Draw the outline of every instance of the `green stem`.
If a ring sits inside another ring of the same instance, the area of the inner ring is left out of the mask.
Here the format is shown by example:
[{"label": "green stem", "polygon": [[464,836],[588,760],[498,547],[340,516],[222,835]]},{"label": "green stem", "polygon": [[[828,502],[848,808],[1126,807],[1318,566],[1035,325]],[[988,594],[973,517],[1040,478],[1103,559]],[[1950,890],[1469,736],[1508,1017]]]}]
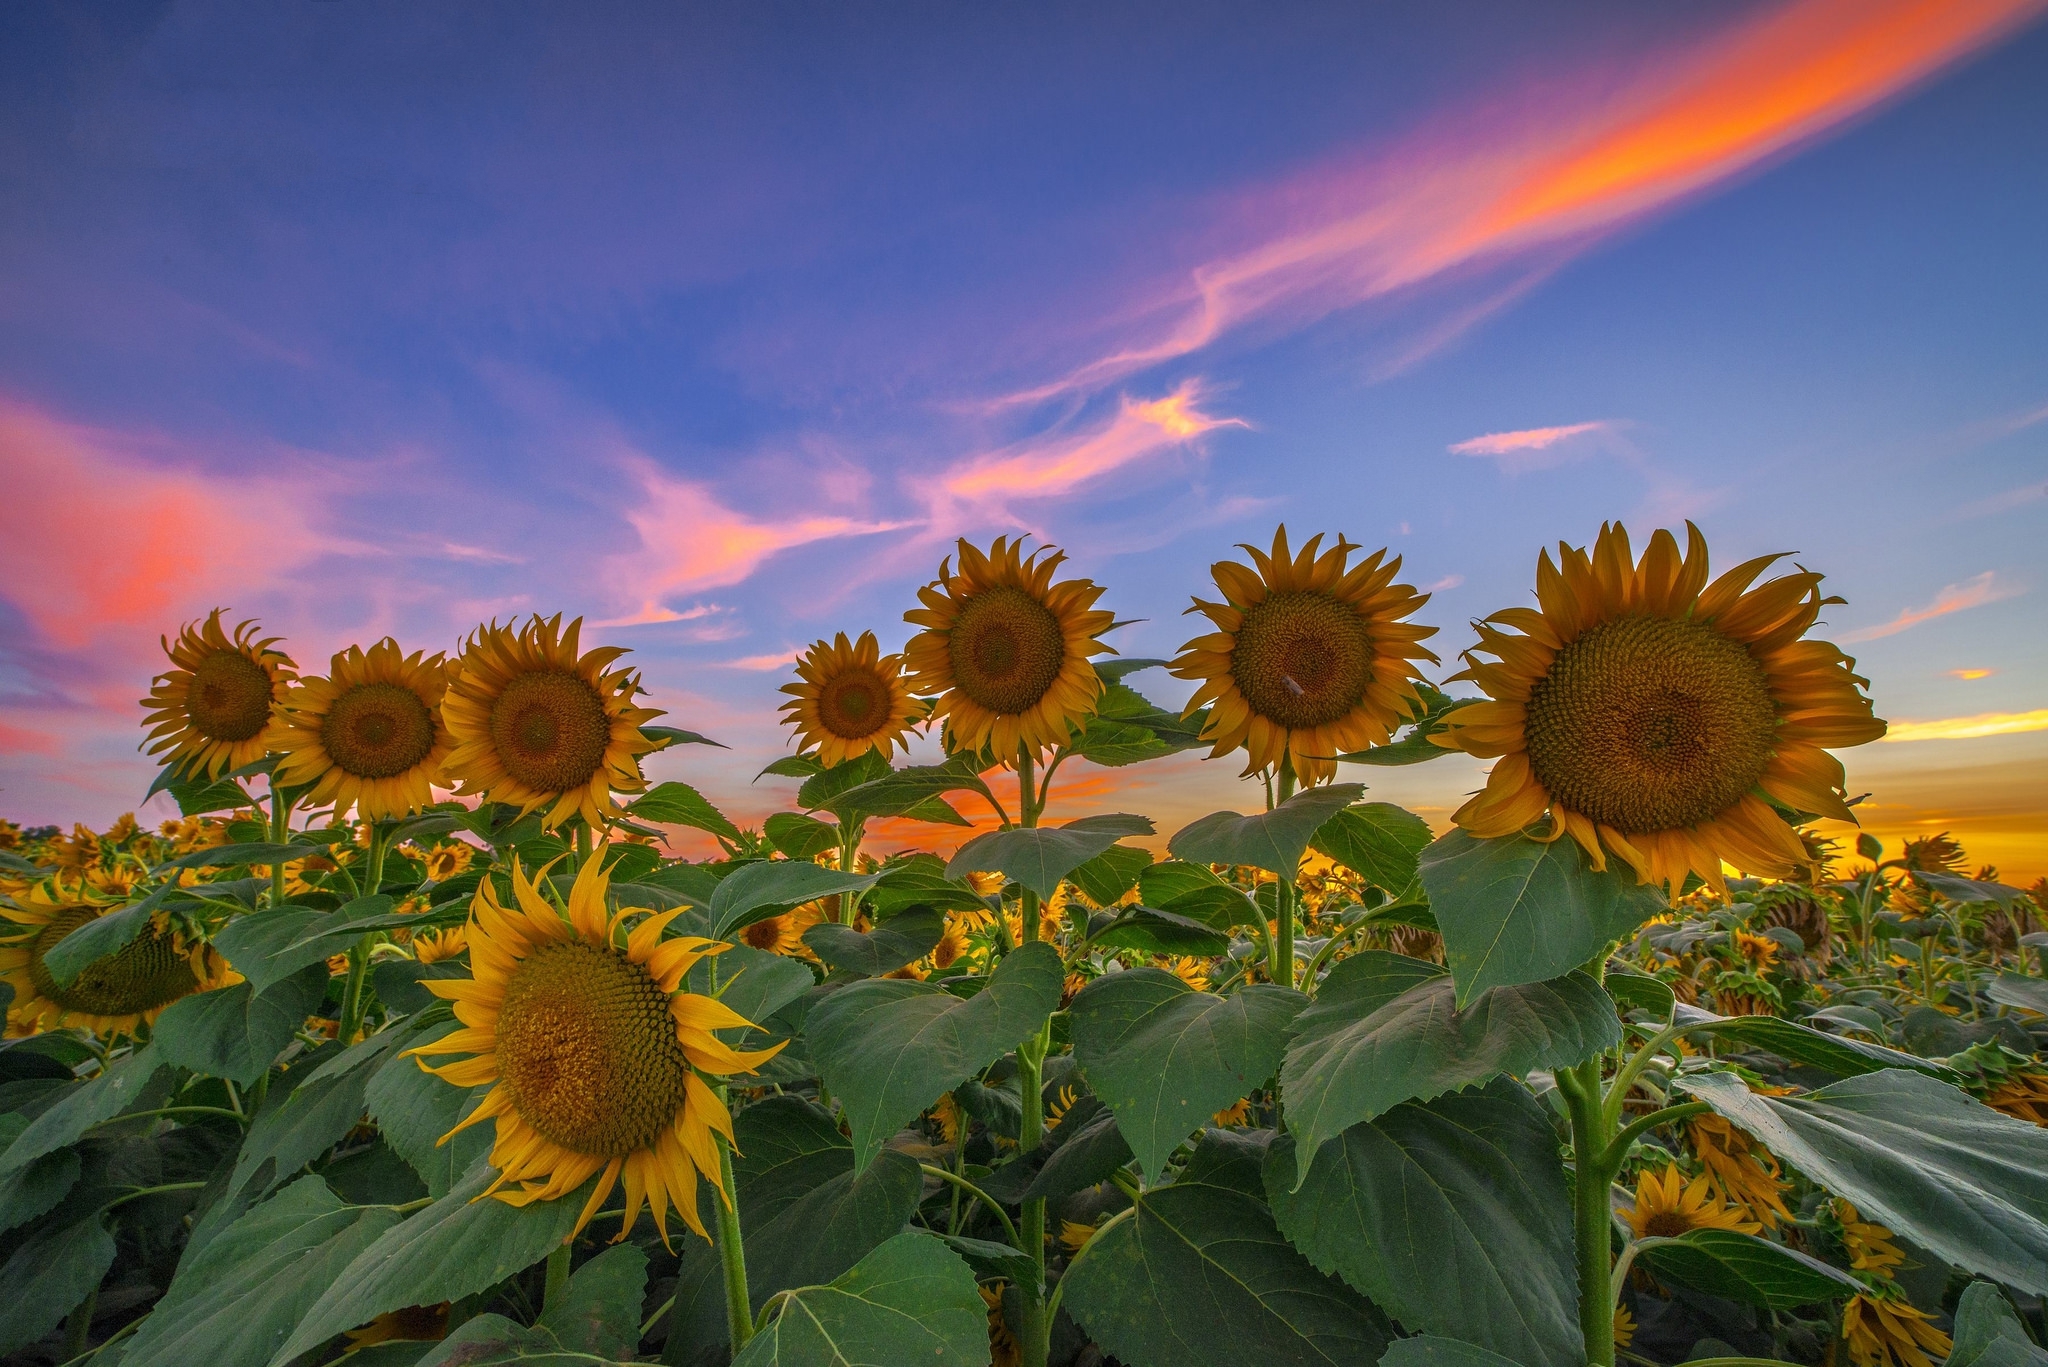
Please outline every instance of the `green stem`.
[{"label": "green stem", "polygon": [[126,1113],[95,1124],[91,1128],[95,1129],[135,1120],[181,1115],[209,1115],[225,1117],[243,1121],[244,1117],[227,1108],[199,1105],[182,1105],[159,1108],[146,1111]]},{"label": "green stem", "polygon": [[575,856],[573,873],[580,874],[589,857],[591,849],[591,833],[587,824],[579,822],[574,829],[573,836]]},{"label": "green stem", "polygon": [[[345,1047],[353,1044],[361,1028],[365,1009],[364,992],[373,938],[373,933],[362,936],[348,951],[350,964],[336,1038]],[[389,829],[382,823],[372,819],[370,823],[370,837],[361,892],[363,896],[375,896],[380,891],[389,838]]]},{"label": "green stem", "polygon": [[[270,837],[273,844],[284,844],[289,831],[290,806],[273,775],[271,781],[271,822]],[[271,871],[271,906],[282,905],[285,899],[286,874],[283,861],[273,865]]]},{"label": "green stem", "polygon": [[1087,1242],[1068,1264],[1065,1273],[1049,1299],[1046,1308],[1048,1321],[1055,1317],[1066,1285],[1074,1270],[1095,1246],[1097,1241],[1113,1227],[1136,1213],[1139,1208],[1135,1201],[1132,1205],[1118,1212],[1096,1229]]},{"label": "green stem", "polygon": [[1017,1228],[999,1203],[982,1189],[958,1174],[936,1165],[920,1163],[920,1168],[926,1175],[936,1177],[953,1185],[957,1192],[964,1192],[979,1200],[993,1212],[1013,1245],[1021,1248],[1021,1241]]},{"label": "green stem", "polygon": [[[716,1204],[718,1246],[726,1295],[729,1337],[732,1352],[737,1355],[755,1333],[755,1322],[752,1314],[744,1249],[729,1145],[722,1136],[715,1136],[719,1157],[720,1198]],[[721,1103],[725,1088],[719,1089]]]},{"label": "green stem", "polygon": [[1601,1087],[1601,1058],[1597,1056],[1558,1076],[1571,1121],[1575,1167],[1574,1220],[1581,1329],[1588,1361],[1594,1367],[1612,1367],[1615,1362],[1613,1336],[1613,1284],[1611,1270],[1611,1210],[1609,1189],[1615,1170],[1608,1164],[1611,1139],[1605,1117]]},{"label": "green stem", "polygon": [[573,1244],[566,1240],[551,1250],[547,1258],[543,1302],[543,1310],[558,1308],[568,1288],[570,1277],[570,1266]]},{"label": "green stem", "polygon": [[1651,1036],[1638,1051],[1625,1062],[1610,1087],[1604,1109],[1605,1122],[1611,1127],[1618,1124],[1627,1098],[1641,1074],[1665,1047],[1687,1029],[1674,1023]]},{"label": "green stem", "polygon": [[[1292,988],[1296,980],[1294,952],[1295,930],[1293,870],[1277,876],[1276,889],[1277,932],[1273,939],[1269,963],[1269,975],[1274,983]],[[1293,795],[1296,779],[1290,760],[1283,758],[1279,768],[1276,806],[1285,802]]]},{"label": "green stem", "polygon": [[207,1184],[203,1181],[190,1181],[142,1188],[130,1191],[106,1203],[102,1210],[109,1210],[132,1201],[159,1194],[204,1188]]},{"label": "green stem", "polygon": [[66,1321],[64,1342],[61,1351],[61,1359],[67,1361],[84,1353],[90,1342],[90,1328],[98,1297],[98,1286],[96,1285],[70,1313]]},{"label": "green stem", "polygon": [[[1024,1202],[1021,1208],[1022,1226],[1016,1245],[1034,1261],[1032,1284],[1024,1288],[1024,1321],[1019,1335],[1022,1367],[1045,1367],[1049,1349],[1050,1324],[1045,1302],[1045,1199]],[[1030,1153],[1043,1140],[1042,1085],[1042,1062],[1049,1039],[1049,1029],[1045,1026],[1017,1047],[1021,1110],[1018,1153]],[[1042,798],[1034,791],[1035,757],[1028,743],[1019,745],[1018,762],[1020,821],[1025,829],[1035,828],[1042,810]],[[1037,938],[1038,900],[1036,892],[1025,886],[1020,895],[1021,943],[1030,943]]]},{"label": "green stem", "polygon": [[1695,1101],[1669,1106],[1635,1120],[1615,1134],[1607,1149],[1605,1165],[1611,1175],[1619,1171],[1635,1141],[1644,1134],[1664,1124],[1674,1123],[1711,1110],[1707,1103]]}]

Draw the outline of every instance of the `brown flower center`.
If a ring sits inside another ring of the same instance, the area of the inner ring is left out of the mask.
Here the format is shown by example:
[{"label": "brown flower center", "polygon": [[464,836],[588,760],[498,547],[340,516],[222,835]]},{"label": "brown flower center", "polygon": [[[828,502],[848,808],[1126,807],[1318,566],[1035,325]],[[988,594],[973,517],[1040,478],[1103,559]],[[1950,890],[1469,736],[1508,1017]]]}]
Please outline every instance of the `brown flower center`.
[{"label": "brown flower center", "polygon": [[1744,645],[1703,624],[1647,615],[1619,618],[1594,627],[1560,650],[1545,676],[1533,687],[1527,706],[1527,750],[1535,776],[1561,805],[1627,835],[1693,826],[1720,814],[1755,788],[1772,756],[1777,717],[1765,673]]},{"label": "brown flower center", "polygon": [[95,909],[81,906],[60,911],[38,932],[30,946],[29,977],[38,994],[68,1011],[104,1016],[138,1014],[159,1008],[190,993],[199,985],[186,956],[181,953],[172,935],[150,926],[127,945],[88,964],[68,986],[58,986],[44,962],[46,954],[72,932],[96,919]]},{"label": "brown flower center", "polygon": [[987,711],[1000,715],[1021,715],[1039,704],[1060,674],[1066,658],[1066,640],[1057,616],[1039,600],[1014,586],[1000,586],[978,593],[963,604],[949,634],[949,648],[955,682],[961,694]]},{"label": "brown flower center", "polygon": [[273,684],[268,670],[236,650],[217,650],[202,658],[193,668],[187,692],[187,712],[194,730],[209,740],[236,742],[252,739],[261,732],[270,720]]},{"label": "brown flower center", "polygon": [[403,774],[425,760],[435,741],[435,722],[425,702],[410,689],[392,683],[370,683],[356,686],[339,695],[330,706],[321,728],[322,743],[335,764],[345,772],[359,778],[377,779]]},{"label": "brown flower center", "polygon": [[498,1020],[496,1053],[501,1077],[521,1118],[545,1139],[573,1152],[606,1159],[649,1147],[684,1107],[689,1069],[664,992],[647,971],[621,955],[578,942],[541,947],[511,974]]},{"label": "brown flower center", "polygon": [[1323,592],[1285,590],[1245,610],[1232,653],[1232,678],[1254,713],[1290,730],[1312,728],[1337,722],[1359,706],[1371,681],[1374,645],[1366,622],[1353,607]]},{"label": "brown flower center", "polygon": [[889,719],[889,687],[879,674],[856,666],[830,678],[820,689],[817,702],[820,723],[835,736],[847,740],[863,739],[882,729]]},{"label": "brown flower center", "polygon": [[523,673],[506,684],[492,708],[490,730],[500,764],[513,779],[537,792],[562,792],[587,784],[598,772],[610,741],[610,727],[599,692],[580,676],[559,669]]},{"label": "brown flower center", "polygon": [[1643,1228],[1642,1237],[1679,1237],[1695,1227],[1694,1222],[1675,1209],[1658,1210],[1648,1218]]}]

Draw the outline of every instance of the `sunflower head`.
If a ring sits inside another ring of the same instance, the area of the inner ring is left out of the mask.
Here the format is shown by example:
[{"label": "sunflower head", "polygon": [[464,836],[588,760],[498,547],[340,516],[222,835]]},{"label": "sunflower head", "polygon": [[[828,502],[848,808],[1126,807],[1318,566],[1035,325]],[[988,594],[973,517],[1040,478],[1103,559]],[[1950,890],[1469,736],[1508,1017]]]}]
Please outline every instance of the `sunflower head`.
[{"label": "sunflower head", "polygon": [[404,655],[397,642],[388,636],[366,650],[354,645],[333,656],[328,677],[305,677],[282,694],[267,742],[284,755],[276,775],[283,785],[310,786],[309,802],[333,804],[336,817],[356,809],[367,820],[399,817],[432,803],[432,787],[445,782],[442,767],[451,746],[441,707],[448,673],[444,656]]},{"label": "sunflower head", "polygon": [[558,1198],[599,1176],[578,1223],[578,1232],[624,1176],[626,1209],[620,1239],[627,1235],[645,1202],[665,1240],[668,1204],[702,1236],[695,1192],[697,1175],[717,1171],[716,1134],[732,1142],[730,1114],[703,1076],[751,1072],[777,1051],[737,1052],[714,1032],[752,1024],[713,998],[681,990],[691,966],[728,946],[695,937],[662,938],[680,908],[662,913],[608,907],[607,846],[600,846],[578,875],[563,907],[550,900],[545,874],[531,879],[515,860],[512,871],[513,905],[502,905],[490,880],[480,884],[466,929],[472,977],[427,981],[429,990],[452,1001],[462,1028],[414,1053],[472,1055],[429,1070],[457,1086],[495,1085],[458,1129],[495,1118],[497,1138],[490,1158],[500,1175],[485,1194],[515,1205]]},{"label": "sunflower head", "polygon": [[126,945],[86,965],[70,983],[59,984],[44,961],[50,951],[73,932],[116,908],[85,899],[83,889],[67,890],[48,881],[16,898],[14,907],[0,907],[0,977],[14,988],[14,1003],[9,1015],[36,1030],[78,1026],[98,1032],[131,1032],[141,1023],[153,1022],[166,1007],[188,994],[240,981],[217,951],[202,942],[190,941],[169,922],[155,919]]},{"label": "sunflower head", "polygon": [[1709,1179],[1703,1174],[1686,1181],[1675,1163],[1667,1165],[1661,1174],[1647,1169],[1639,1176],[1633,1208],[1625,1216],[1638,1237],[1677,1237],[1695,1229],[1714,1228],[1754,1234],[1762,1227],[1755,1221],[1747,1219],[1740,1209],[1727,1205],[1713,1193]]},{"label": "sunflower head", "polygon": [[1851,822],[1842,767],[1825,749],[1873,741],[1884,733],[1850,658],[1826,642],[1803,639],[1824,605],[1819,575],[1805,570],[1755,583],[1778,556],[1754,558],[1709,583],[1706,540],[1691,523],[1683,555],[1670,531],[1659,530],[1638,562],[1619,523],[1604,526],[1591,553],[1560,544],[1558,560],[1543,552],[1537,567],[1537,607],[1508,609],[1476,625],[1481,640],[1460,677],[1476,682],[1492,699],[1453,711],[1435,743],[1497,760],[1484,791],[1456,812],[1455,821],[1480,838],[1512,834],[1550,814],[1549,839],[1570,832],[1598,869],[1609,852],[1627,861],[1640,880],[1678,889],[1692,872],[1719,890],[1723,860],[1753,875],[1792,878],[1811,858],[1796,831],[1771,805]]},{"label": "sunflower head", "polygon": [[1357,547],[1340,538],[1324,552],[1320,533],[1292,553],[1284,524],[1277,531],[1269,553],[1247,545],[1251,566],[1228,560],[1211,566],[1222,602],[1195,599],[1191,611],[1207,616],[1216,630],[1186,643],[1170,669],[1177,677],[1201,681],[1186,710],[1212,706],[1203,739],[1214,742],[1213,758],[1242,746],[1247,752],[1246,774],[1287,764],[1305,785],[1335,777],[1335,755],[1388,741],[1393,731],[1419,709],[1416,661],[1438,658],[1420,643],[1437,630],[1405,621],[1428,597],[1396,581],[1402,561],[1382,550],[1353,565],[1349,559]]},{"label": "sunflower head", "polygon": [[1951,1338],[1930,1321],[1929,1317],[1898,1294],[1866,1293],[1851,1297],[1843,1312],[1843,1334],[1854,1367],[1932,1367],[1948,1357],[1954,1345]]},{"label": "sunflower head", "polygon": [[875,634],[866,631],[852,644],[842,631],[833,642],[816,641],[797,662],[798,681],[780,689],[793,697],[781,706],[785,723],[796,729],[800,752],[815,749],[819,761],[829,768],[875,750],[886,758],[894,747],[908,748],[908,732],[920,709],[903,678],[901,656],[881,656]]},{"label": "sunflower head", "polygon": [[612,794],[645,788],[637,758],[656,747],[639,728],[662,713],[633,704],[640,687],[633,671],[610,667],[625,650],[613,646],[579,653],[580,617],[562,628],[560,615],[550,619],[533,617],[522,627],[487,625],[472,634],[455,663],[441,709],[453,744],[445,766],[458,794],[485,796],[517,806],[524,813],[543,809],[550,827],[578,814],[593,826],[618,812]]},{"label": "sunflower head", "polygon": [[291,658],[272,648],[277,638],[259,638],[255,621],[244,621],[228,634],[221,625],[222,609],[215,609],[203,622],[187,623],[176,641],[161,640],[172,667],[155,678],[150,695],[144,699],[147,752],[191,774],[214,778],[262,759],[274,702],[295,673]]},{"label": "sunflower head", "polygon": [[930,716],[943,717],[948,750],[985,751],[1008,763],[1027,745],[1035,752],[1067,742],[1074,726],[1093,712],[1102,684],[1088,658],[1111,649],[1094,639],[1113,624],[1113,614],[1092,608],[1104,591],[1088,579],[1052,580],[1065,554],[1045,548],[1023,557],[1020,542],[998,537],[986,553],[960,539],[958,572],[943,560],[937,580],[918,591],[922,606],[905,614],[905,621],[923,628],[907,645],[904,657],[910,693],[933,698]]}]

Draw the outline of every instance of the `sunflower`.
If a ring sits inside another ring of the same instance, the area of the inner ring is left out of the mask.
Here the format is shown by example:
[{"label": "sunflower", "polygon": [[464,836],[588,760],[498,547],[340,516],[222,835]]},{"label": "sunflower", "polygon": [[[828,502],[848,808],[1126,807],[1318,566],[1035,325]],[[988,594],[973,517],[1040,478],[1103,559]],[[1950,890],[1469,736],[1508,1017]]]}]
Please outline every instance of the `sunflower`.
[{"label": "sunflower", "polygon": [[425,851],[421,857],[427,881],[441,883],[458,876],[469,868],[475,854],[475,848],[458,840]]},{"label": "sunflower", "polygon": [[750,923],[739,931],[737,936],[738,942],[758,950],[788,956],[802,955],[805,947],[793,913],[785,913]]},{"label": "sunflower", "polygon": [[1740,1207],[1766,1230],[1775,1230],[1780,1222],[1792,1219],[1781,1195],[1789,1186],[1776,1159],[1746,1134],[1718,1115],[1703,1114],[1690,1121],[1689,1135],[1695,1155],[1699,1158],[1714,1194],[1728,1204]]},{"label": "sunflower", "polygon": [[941,938],[930,953],[930,959],[935,971],[949,968],[970,951],[967,929],[957,917],[948,915]]},{"label": "sunflower", "polygon": [[1186,706],[1186,714],[1213,703],[1202,739],[1213,741],[1212,759],[1243,745],[1247,752],[1247,774],[1287,763],[1305,785],[1335,777],[1335,755],[1389,741],[1392,731],[1419,710],[1414,661],[1438,659],[1419,643],[1437,630],[1402,621],[1422,606],[1428,596],[1395,581],[1402,562],[1379,551],[1352,567],[1348,558],[1357,547],[1341,538],[1324,553],[1319,533],[1292,555],[1284,524],[1277,531],[1269,555],[1245,544],[1254,566],[1224,560],[1211,568],[1224,602],[1193,601],[1218,630],[1185,643],[1170,670],[1177,677],[1202,681]]},{"label": "sunflower", "polygon": [[453,667],[441,710],[454,746],[445,763],[449,776],[459,781],[458,795],[482,795],[517,806],[523,814],[544,808],[551,827],[579,812],[590,826],[618,813],[611,794],[644,789],[637,757],[656,748],[639,728],[662,713],[633,705],[640,686],[633,671],[607,669],[625,650],[610,646],[579,655],[580,617],[562,629],[560,615],[550,619],[533,618],[522,628],[486,626],[473,633]]},{"label": "sunflower", "polygon": [[1059,1245],[1070,1255],[1077,1255],[1092,1239],[1097,1231],[1097,1225],[1062,1219],[1058,1239]]},{"label": "sunflower", "polygon": [[1636,1327],[1632,1312],[1625,1306],[1619,1306],[1614,1310],[1612,1325],[1612,1336],[1614,1344],[1620,1348],[1627,1348],[1632,1342]]},{"label": "sunflower", "polygon": [[1455,822],[1479,838],[1513,835],[1550,812],[1549,840],[1569,831],[1598,869],[1609,852],[1625,861],[1643,882],[1681,888],[1689,872],[1720,890],[1723,860],[1753,874],[1791,878],[1809,859],[1796,831],[1770,804],[1854,822],[1842,794],[1843,766],[1822,747],[1862,744],[1885,734],[1849,658],[1827,642],[1801,639],[1824,605],[1818,574],[1802,571],[1750,587],[1778,556],[1753,559],[1708,583],[1708,547],[1690,522],[1684,556],[1669,531],[1658,530],[1638,563],[1620,524],[1604,525],[1592,553],[1561,545],[1558,564],[1544,551],[1537,570],[1538,608],[1512,608],[1476,625],[1489,662],[1468,651],[1464,673],[1494,699],[1452,711],[1435,743],[1497,760],[1482,792],[1454,813]]},{"label": "sunflower", "polygon": [[304,677],[281,696],[268,740],[269,747],[283,755],[276,776],[282,785],[311,787],[307,800],[316,806],[332,803],[336,817],[355,810],[367,821],[402,816],[432,803],[432,788],[445,782],[442,768],[451,747],[448,729],[441,720],[441,704],[448,680],[444,656],[404,655],[394,638],[386,637],[366,650],[354,645],[332,657],[329,677]]},{"label": "sunflower", "polygon": [[2017,1068],[2008,1072],[1998,1084],[1983,1097],[1985,1104],[1997,1110],[2037,1125],[2048,1125],[2048,1074],[2036,1068]]},{"label": "sunflower", "polygon": [[187,623],[174,645],[167,637],[160,641],[173,667],[155,678],[150,695],[144,699],[147,753],[154,755],[168,751],[164,761],[191,774],[214,778],[262,759],[274,701],[295,673],[291,658],[271,647],[278,638],[257,638],[257,623],[245,620],[229,635],[221,628],[222,609],[216,609],[201,623]]},{"label": "sunflower", "polygon": [[1218,1128],[1249,1127],[1252,1122],[1250,1097],[1241,1098],[1230,1106],[1212,1115],[1211,1123]]},{"label": "sunflower", "polygon": [[191,941],[160,915],[125,946],[86,965],[68,985],[58,985],[43,962],[48,952],[74,931],[117,908],[81,900],[53,882],[46,882],[15,899],[17,905],[0,909],[0,980],[12,985],[15,999],[8,1018],[28,1033],[73,1025],[102,1033],[131,1033],[139,1023],[153,1022],[163,1009],[184,996],[241,981],[218,952],[205,943]]},{"label": "sunflower", "polygon": [[456,926],[440,930],[427,930],[414,933],[410,940],[417,961],[423,965],[448,960],[462,953],[469,946],[465,927]]},{"label": "sunflower", "polygon": [[1046,1108],[1044,1120],[1045,1129],[1049,1131],[1057,1127],[1076,1102],[1078,1096],[1072,1085],[1062,1085]]},{"label": "sunflower", "polygon": [[474,1056],[428,1069],[455,1086],[495,1084],[482,1103],[441,1142],[471,1124],[495,1117],[496,1137],[490,1160],[500,1173],[486,1193],[515,1206],[563,1196],[600,1174],[575,1228],[587,1224],[624,1173],[624,1239],[646,1201],[665,1241],[668,1204],[702,1237],[695,1191],[697,1173],[717,1173],[715,1132],[732,1141],[731,1119],[723,1103],[699,1074],[749,1073],[780,1049],[738,1053],[712,1032],[751,1024],[714,998],[678,990],[691,965],[727,947],[698,937],[660,938],[680,908],[657,914],[631,908],[607,913],[606,845],[601,845],[575,879],[564,914],[514,860],[515,907],[501,905],[489,880],[478,886],[467,929],[472,977],[425,981],[431,993],[453,1000],[462,1028],[414,1054],[464,1053]]},{"label": "sunflower", "polygon": [[1953,1346],[1951,1338],[1929,1322],[1929,1317],[1898,1296],[1877,1296],[1858,1294],[1849,1300],[1843,1315],[1843,1337],[1849,1345],[1851,1361],[1858,1367],[1935,1367],[1938,1361],[1946,1358]]},{"label": "sunflower", "polygon": [[1187,956],[1179,956],[1162,961],[1159,965],[1195,992],[1206,992],[1210,984],[1209,961],[1203,958]]},{"label": "sunflower", "polygon": [[829,768],[874,750],[886,758],[896,746],[908,750],[908,733],[919,708],[903,678],[901,656],[880,656],[876,636],[869,630],[851,645],[842,631],[833,642],[816,641],[795,664],[800,682],[783,685],[780,691],[794,696],[781,706],[785,723],[796,727],[800,752],[816,747],[817,760]]},{"label": "sunflower", "polygon": [[1739,957],[1747,963],[1754,972],[1762,973],[1776,966],[1781,946],[1774,938],[1737,929],[1733,934],[1732,946]]},{"label": "sunflower", "polygon": [[1841,1226],[1844,1249],[1849,1255],[1851,1269],[1888,1280],[1893,1277],[1895,1269],[1905,1264],[1905,1253],[1895,1244],[1893,1232],[1882,1224],[1863,1220],[1854,1204],[1838,1197],[1834,1202],[1834,1212]]},{"label": "sunflower", "polygon": [[365,1348],[378,1343],[398,1342],[438,1341],[448,1336],[451,1302],[442,1302],[432,1306],[413,1306],[380,1315],[363,1327],[346,1333],[350,1350]]},{"label": "sunflower", "polygon": [[1094,639],[1113,624],[1112,613],[1092,609],[1103,590],[1086,578],[1052,582],[1065,553],[1042,549],[1025,559],[1019,543],[998,537],[986,554],[960,539],[958,574],[943,560],[936,581],[918,591],[923,607],[905,613],[906,622],[925,628],[910,640],[904,654],[910,692],[934,697],[929,716],[944,719],[948,750],[987,751],[1006,763],[1025,745],[1036,751],[1067,742],[1074,726],[1093,712],[1102,685],[1088,657],[1111,649]]},{"label": "sunflower", "polygon": [[1703,1174],[1687,1182],[1675,1163],[1667,1166],[1661,1175],[1646,1169],[1639,1175],[1633,1208],[1624,1215],[1637,1237],[1677,1237],[1693,1229],[1714,1228],[1753,1234],[1761,1229],[1757,1222],[1746,1219],[1740,1210],[1726,1205],[1711,1192],[1709,1179]]}]

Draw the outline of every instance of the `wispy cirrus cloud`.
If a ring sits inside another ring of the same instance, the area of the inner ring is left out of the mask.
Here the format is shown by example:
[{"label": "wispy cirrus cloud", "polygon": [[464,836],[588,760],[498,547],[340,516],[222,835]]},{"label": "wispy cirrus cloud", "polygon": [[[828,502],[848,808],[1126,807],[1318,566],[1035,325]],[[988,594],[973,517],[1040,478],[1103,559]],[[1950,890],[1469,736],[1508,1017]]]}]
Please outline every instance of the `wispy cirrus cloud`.
[{"label": "wispy cirrus cloud", "polygon": [[1994,571],[1987,571],[1966,581],[1944,587],[1930,604],[1923,607],[1903,609],[1890,621],[1847,633],[1839,639],[1845,643],[1855,643],[1889,637],[1936,618],[2017,596],[2024,591],[2020,586],[2000,581]]},{"label": "wispy cirrus cloud", "polygon": [[1617,97],[1597,74],[1495,122],[1424,133],[1362,167],[1327,168],[1247,196],[1246,219],[1283,223],[1283,230],[1196,265],[1179,285],[1127,307],[1123,316],[1140,320],[1133,339],[1077,366],[1052,382],[1003,395],[992,408],[1091,392],[1167,361],[1191,355],[1255,321],[1286,329],[1456,273],[1517,257],[1576,252],[1599,236],[1750,169],[1773,155],[1849,120],[2042,11],[2044,0],[1799,0],[1745,24],[1703,51],[1696,42],[1642,64],[1641,74]]},{"label": "wispy cirrus cloud", "polygon": [[1486,434],[1449,445],[1446,449],[1454,454],[1500,459],[1506,464],[1546,450],[1570,439],[1592,433],[1609,430],[1614,424],[1604,420],[1567,425],[1517,430]]},{"label": "wispy cirrus cloud", "polygon": [[763,672],[777,669],[793,664],[801,652],[792,648],[781,651],[765,653],[719,662],[719,667],[749,671]]},{"label": "wispy cirrus cloud", "polygon": [[1892,722],[1882,740],[1889,742],[1980,738],[2048,731],[2048,708],[2019,712],[1997,712],[1915,722]]}]

